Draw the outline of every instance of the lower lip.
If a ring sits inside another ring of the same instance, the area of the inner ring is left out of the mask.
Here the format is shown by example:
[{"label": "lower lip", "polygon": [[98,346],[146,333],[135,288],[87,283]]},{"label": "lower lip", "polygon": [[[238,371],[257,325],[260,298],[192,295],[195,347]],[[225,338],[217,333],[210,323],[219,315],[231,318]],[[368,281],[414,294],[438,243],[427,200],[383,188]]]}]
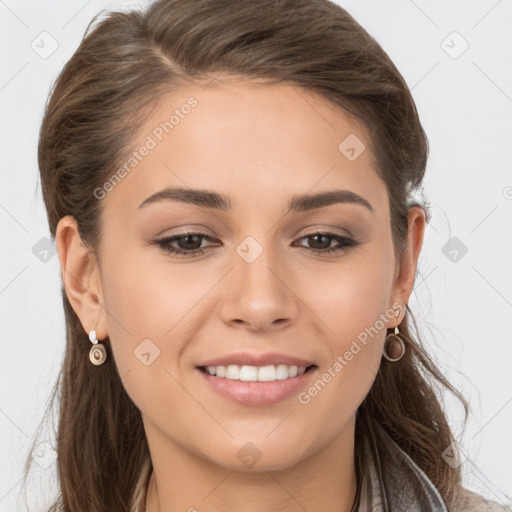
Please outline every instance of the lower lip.
[{"label": "lower lip", "polygon": [[303,388],[316,372],[317,367],[312,367],[302,375],[290,378],[268,382],[252,381],[245,381],[216,377],[209,374],[197,368],[197,370],[211,387],[215,391],[224,396],[246,405],[266,405],[278,402],[292,395],[297,393]]}]

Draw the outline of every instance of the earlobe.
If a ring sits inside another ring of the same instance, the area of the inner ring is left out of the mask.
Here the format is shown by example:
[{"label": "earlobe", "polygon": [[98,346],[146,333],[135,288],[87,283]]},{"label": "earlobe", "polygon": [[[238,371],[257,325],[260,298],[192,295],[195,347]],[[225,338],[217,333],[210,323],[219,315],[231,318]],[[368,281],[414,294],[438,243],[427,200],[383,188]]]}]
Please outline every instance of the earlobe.
[{"label": "earlobe", "polygon": [[104,315],[101,314],[103,309],[103,299],[101,285],[101,278],[95,255],[82,241],[78,229],[78,225],[73,216],[65,216],[59,222],[56,232],[56,241],[61,271],[61,278],[69,301],[73,309],[81,321],[85,334],[95,329],[99,339],[104,339],[107,335]]}]

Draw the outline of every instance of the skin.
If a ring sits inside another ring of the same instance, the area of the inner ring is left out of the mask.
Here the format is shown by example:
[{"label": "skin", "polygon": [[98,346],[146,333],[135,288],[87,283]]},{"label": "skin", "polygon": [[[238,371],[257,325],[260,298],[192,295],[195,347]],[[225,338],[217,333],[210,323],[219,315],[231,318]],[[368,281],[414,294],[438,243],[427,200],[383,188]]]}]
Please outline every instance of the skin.
[{"label": "skin", "polygon": [[[271,86],[233,79],[217,85],[189,87],[162,98],[137,139],[138,148],[154,128],[193,95],[199,103],[103,200],[101,253],[93,256],[80,239],[73,217],[61,219],[56,236],[65,289],[86,333],[95,328],[99,341],[108,337],[126,391],[141,411],[154,468],[147,501],[147,512],[202,511],[349,511],[355,495],[354,430],[356,410],[370,389],[380,364],[393,364],[381,358],[386,331],[402,321],[413,285],[426,222],[422,208],[410,208],[407,250],[400,266],[395,260],[391,236],[388,195],[383,181],[378,177],[366,129],[353,116],[312,93],[283,84]],[[310,385],[350,348],[351,342],[397,302],[401,305],[400,314],[387,320],[384,327],[307,405],[300,404],[296,394],[272,405],[246,406],[219,395],[207,386],[195,366],[207,359],[241,350],[257,352],[279,351],[313,361],[318,367]],[[162,201],[137,209],[142,200],[168,186],[214,191],[229,196],[234,210],[225,213],[175,201]],[[286,212],[290,196],[345,188],[362,196],[373,206],[373,212],[358,204],[339,203],[304,212]],[[202,239],[203,255],[175,256],[149,241],[187,231],[209,234],[214,240]],[[311,240],[317,230],[356,238],[361,244],[323,256],[312,251],[339,246],[336,239]],[[352,162],[337,147],[350,133],[357,135],[367,148]],[[235,250],[248,235],[258,241],[264,251],[249,265]],[[161,354],[147,367],[133,353],[144,339],[151,339]],[[250,441],[261,452],[261,459],[251,468],[244,466],[236,455]]]}]

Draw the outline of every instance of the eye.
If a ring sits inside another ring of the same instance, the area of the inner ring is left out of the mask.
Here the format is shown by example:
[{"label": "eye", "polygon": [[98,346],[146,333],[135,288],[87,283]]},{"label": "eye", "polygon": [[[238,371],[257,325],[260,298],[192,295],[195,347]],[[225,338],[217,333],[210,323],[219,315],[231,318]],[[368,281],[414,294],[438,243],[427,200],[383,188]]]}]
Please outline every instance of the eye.
[{"label": "eye", "polygon": [[[337,235],[330,233],[317,231],[315,234],[307,235],[301,238],[302,239],[313,240],[314,247],[309,247],[310,250],[316,253],[325,254],[336,252],[345,251],[360,244],[361,243],[350,237]],[[332,240],[338,242],[338,246],[331,247]]]},{"label": "eye", "polygon": [[[204,249],[201,245],[202,238],[208,241],[213,241],[213,238],[203,233],[189,232],[162,239],[154,242],[165,251],[170,254],[186,255],[186,256],[203,253]],[[172,245],[176,243],[179,247]]]},{"label": "eye", "polygon": [[[202,246],[202,241],[205,240],[211,242],[214,238],[204,233],[192,232],[187,232],[153,242],[164,250],[168,254],[187,256],[202,254],[208,248]],[[310,250],[315,253],[322,254],[345,251],[361,243],[350,237],[337,235],[332,233],[316,231],[314,234],[306,235],[298,240],[312,240],[315,247],[299,246]],[[333,239],[338,245],[331,247]]]}]

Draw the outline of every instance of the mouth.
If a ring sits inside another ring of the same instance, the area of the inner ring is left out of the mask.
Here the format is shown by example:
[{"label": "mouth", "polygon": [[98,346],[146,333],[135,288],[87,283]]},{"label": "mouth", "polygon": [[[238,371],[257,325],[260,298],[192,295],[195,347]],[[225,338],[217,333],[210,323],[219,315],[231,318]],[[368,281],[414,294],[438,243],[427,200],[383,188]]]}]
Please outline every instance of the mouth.
[{"label": "mouth", "polygon": [[278,365],[252,366],[253,365],[202,366],[198,366],[197,369],[206,374],[212,377],[245,382],[271,382],[296,378],[317,368],[315,364],[307,366],[303,366],[280,364]]},{"label": "mouth", "polygon": [[300,390],[307,387],[317,372],[318,367],[314,364],[300,367],[292,365],[280,365],[252,366],[247,365],[209,366],[197,366],[198,374],[209,389],[218,396],[241,405],[250,406],[269,406],[298,394]]}]

